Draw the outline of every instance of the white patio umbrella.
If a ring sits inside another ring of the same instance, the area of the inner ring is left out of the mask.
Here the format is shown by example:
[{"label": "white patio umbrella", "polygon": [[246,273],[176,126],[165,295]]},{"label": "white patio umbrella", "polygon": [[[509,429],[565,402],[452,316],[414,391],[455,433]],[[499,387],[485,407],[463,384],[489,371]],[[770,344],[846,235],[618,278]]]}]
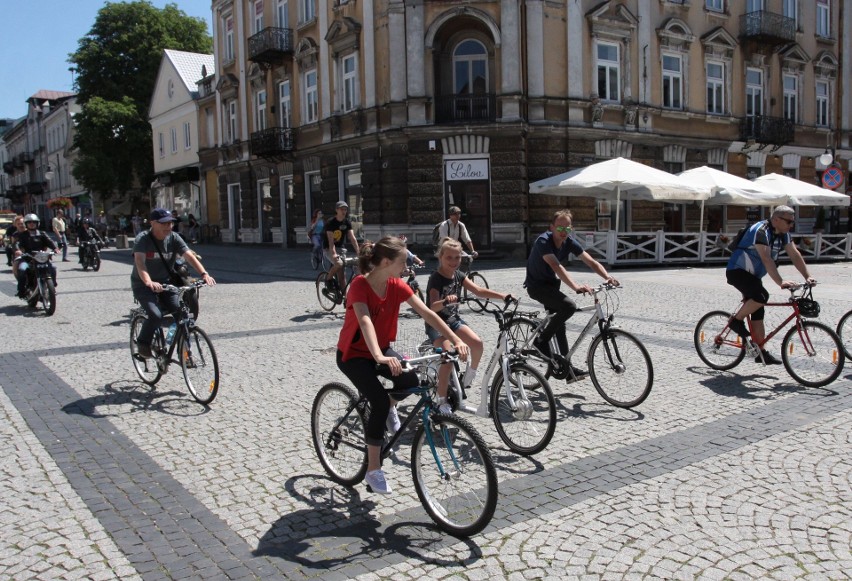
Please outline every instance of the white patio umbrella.
[{"label": "white patio umbrella", "polygon": [[711,189],[690,185],[674,175],[625,158],[616,158],[547,178],[530,184],[530,193],[560,196],[581,197],[616,200],[616,219],[615,230],[618,230],[620,219],[620,203],[621,199],[679,202],[704,200],[712,195]]},{"label": "white patio umbrella", "polygon": [[703,166],[676,174],[689,184],[711,188],[713,192],[711,197],[706,200],[702,200],[699,225],[703,226],[704,205],[732,205],[750,206],[763,205],[773,206],[787,203],[787,195],[759,185],[752,181],[707,166]]},{"label": "white patio umbrella", "polygon": [[793,178],[773,173],[754,178],[753,182],[759,184],[763,187],[788,195],[788,205],[801,206],[850,206],[850,196],[842,194]]}]

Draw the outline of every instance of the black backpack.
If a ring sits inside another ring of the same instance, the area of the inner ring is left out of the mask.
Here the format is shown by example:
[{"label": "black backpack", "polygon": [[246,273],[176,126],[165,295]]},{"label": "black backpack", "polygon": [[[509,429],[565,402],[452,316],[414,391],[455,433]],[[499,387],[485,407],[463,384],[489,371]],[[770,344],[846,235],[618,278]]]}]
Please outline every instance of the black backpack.
[{"label": "black backpack", "polygon": [[440,227],[446,222],[441,221],[433,228],[432,237],[432,241],[433,247],[436,251],[440,241],[439,236]]},{"label": "black backpack", "polygon": [[740,229],[737,234],[733,241],[727,247],[728,251],[732,253],[738,249],[740,243],[748,230],[750,226],[747,226]]}]

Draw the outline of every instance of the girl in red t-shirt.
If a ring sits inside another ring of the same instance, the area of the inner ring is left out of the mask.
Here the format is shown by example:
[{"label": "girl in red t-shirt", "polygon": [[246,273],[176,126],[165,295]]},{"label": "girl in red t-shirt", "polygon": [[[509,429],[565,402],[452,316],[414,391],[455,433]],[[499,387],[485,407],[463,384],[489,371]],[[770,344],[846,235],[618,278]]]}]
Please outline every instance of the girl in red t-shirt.
[{"label": "girl in red t-shirt", "polygon": [[[431,310],[417,297],[400,276],[406,266],[407,250],[404,242],[395,237],[384,237],[374,244],[368,242],[361,246],[359,258],[360,275],[353,279],[347,292],[345,321],[338,340],[337,366],[370,402],[371,412],[365,429],[368,448],[368,469],[365,480],[375,492],[386,494],[392,492],[381,469],[380,451],[384,436],[386,419],[394,431],[399,428],[399,422],[395,406],[378,377],[382,376],[391,380],[395,390],[418,385],[418,378],[414,372],[402,372],[401,357],[390,348],[390,343],[395,340],[400,304],[405,301],[430,324],[451,340],[463,360],[467,358],[468,346]],[[377,369],[376,364],[383,364],[388,367],[382,371]]]}]

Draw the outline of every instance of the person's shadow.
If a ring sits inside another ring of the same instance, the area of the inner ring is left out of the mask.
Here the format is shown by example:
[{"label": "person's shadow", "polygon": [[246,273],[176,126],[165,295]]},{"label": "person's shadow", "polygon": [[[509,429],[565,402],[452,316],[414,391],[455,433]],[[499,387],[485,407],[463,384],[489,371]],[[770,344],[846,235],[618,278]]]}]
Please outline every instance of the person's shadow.
[{"label": "person's shadow", "polygon": [[[389,516],[386,520],[398,520],[388,525],[381,523],[387,517],[377,517],[372,514],[377,507],[375,501],[362,499],[358,490],[336,484],[322,475],[311,474],[292,477],[284,485],[290,496],[306,502],[310,507],[285,514],[275,521],[261,538],[253,554],[257,556],[267,556],[296,563],[306,568],[323,570],[340,568],[346,565],[393,556],[444,565],[474,562],[482,557],[482,552],[474,542],[468,539],[460,540],[470,548],[467,556],[460,555],[450,560],[435,558],[435,548],[460,541],[437,529],[423,511],[423,522],[406,521],[403,517]],[[380,497],[383,503],[394,503],[393,495]]]}]

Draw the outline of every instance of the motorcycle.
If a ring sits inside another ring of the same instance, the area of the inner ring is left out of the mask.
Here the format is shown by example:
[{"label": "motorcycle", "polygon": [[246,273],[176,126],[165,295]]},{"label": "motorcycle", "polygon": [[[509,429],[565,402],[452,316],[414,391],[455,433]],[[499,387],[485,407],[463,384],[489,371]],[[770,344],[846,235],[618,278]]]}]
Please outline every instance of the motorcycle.
[{"label": "motorcycle", "polygon": [[50,261],[55,253],[48,251],[37,251],[35,252],[22,254],[17,260],[25,261],[30,265],[26,270],[27,279],[24,299],[30,308],[35,308],[40,301],[47,316],[53,315],[56,308],[56,292],[53,277],[53,268]]},{"label": "motorcycle", "polygon": [[95,273],[100,269],[101,263],[100,253],[101,243],[94,241],[84,241],[80,243],[80,259],[84,271],[87,271],[90,266]]}]

